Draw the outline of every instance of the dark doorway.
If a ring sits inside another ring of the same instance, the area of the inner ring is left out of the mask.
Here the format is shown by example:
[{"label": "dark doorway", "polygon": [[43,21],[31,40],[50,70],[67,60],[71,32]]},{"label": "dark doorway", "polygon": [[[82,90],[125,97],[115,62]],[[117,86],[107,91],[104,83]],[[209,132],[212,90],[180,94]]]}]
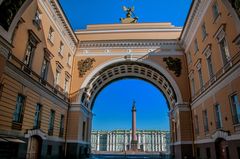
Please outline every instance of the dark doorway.
[{"label": "dark doorway", "polygon": [[215,141],[216,155],[217,159],[229,159],[229,153],[228,148],[227,141],[221,138],[219,138]]}]

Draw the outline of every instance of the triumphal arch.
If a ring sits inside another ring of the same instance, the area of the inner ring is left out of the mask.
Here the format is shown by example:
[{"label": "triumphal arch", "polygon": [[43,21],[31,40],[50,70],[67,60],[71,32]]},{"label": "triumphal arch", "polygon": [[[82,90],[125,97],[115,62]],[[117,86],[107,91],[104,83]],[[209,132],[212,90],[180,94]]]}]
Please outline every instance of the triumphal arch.
[{"label": "triumphal arch", "polygon": [[[78,143],[80,147],[88,143],[90,138],[92,115],[92,110],[96,96],[107,85],[114,81],[125,78],[139,78],[151,83],[157,87],[164,95],[168,103],[172,145],[171,145],[173,153],[180,155],[191,155],[192,137],[191,113],[189,103],[190,97],[186,62],[184,52],[180,45],[179,38],[182,29],[174,26],[169,23],[134,23],[130,24],[89,25],[86,30],[77,30],[76,35],[80,41],[75,55],[74,66],[72,74],[72,85],[71,83],[72,93],[70,99],[71,105],[69,113],[69,120],[72,123],[69,125],[68,138],[73,140],[86,141]],[[68,147],[72,147],[70,142]],[[73,149],[70,151],[79,151]],[[74,145],[77,143],[71,143]]]}]

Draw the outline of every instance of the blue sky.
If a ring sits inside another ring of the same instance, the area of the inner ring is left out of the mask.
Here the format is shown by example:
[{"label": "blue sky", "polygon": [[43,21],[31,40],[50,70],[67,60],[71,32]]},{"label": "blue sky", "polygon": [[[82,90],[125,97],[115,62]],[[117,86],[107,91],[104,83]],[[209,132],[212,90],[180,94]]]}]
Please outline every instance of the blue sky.
[{"label": "blue sky", "polygon": [[[130,80],[122,80],[114,82],[101,91],[96,100],[93,111],[95,114],[93,121],[93,129],[111,130],[114,129],[131,129],[131,111],[132,101],[135,100],[137,107],[137,129],[154,129],[169,130],[168,108],[165,99],[159,90],[158,90],[153,86],[145,81],[129,79]],[[105,24],[120,23],[119,19],[125,16],[125,12],[121,9],[124,5],[128,7],[135,6],[135,10],[134,12],[139,18],[139,23],[145,22],[170,22],[176,26],[183,26],[192,0],[59,0],[65,13],[74,30],[85,29],[87,24]]]},{"label": "blue sky", "polygon": [[125,17],[125,13],[122,9],[123,4],[124,5],[129,7],[135,5],[135,13],[139,18],[139,22],[170,22],[176,26],[183,26],[192,0],[59,0],[74,30],[81,29],[85,29],[87,24],[104,24],[119,23],[119,18]]},{"label": "blue sky", "polygon": [[166,102],[165,98],[162,94],[156,87],[149,83],[145,81],[136,79],[123,79],[112,83],[103,89],[97,97],[93,108],[93,112],[95,115],[93,118],[93,129],[98,130],[128,129],[132,128],[131,127],[131,113],[132,103],[134,99],[136,101],[137,115],[137,129],[150,129],[167,130],[169,129],[168,106]]}]

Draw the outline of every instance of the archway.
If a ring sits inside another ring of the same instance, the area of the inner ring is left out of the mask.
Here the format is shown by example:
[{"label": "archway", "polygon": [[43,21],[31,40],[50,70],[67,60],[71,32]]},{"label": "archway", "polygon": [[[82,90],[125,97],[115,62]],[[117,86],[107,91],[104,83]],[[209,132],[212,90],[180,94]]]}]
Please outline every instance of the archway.
[{"label": "archway", "polygon": [[[191,117],[190,108],[188,104],[183,101],[183,95],[186,100],[187,92],[189,90],[181,90],[184,88],[177,85],[182,82],[177,81],[175,77],[164,67],[158,63],[151,60],[145,59],[141,59],[132,57],[130,58],[117,58],[109,60],[95,67],[91,71],[88,75],[84,77],[82,84],[80,85],[80,89],[71,95],[70,121],[77,121],[75,122],[79,124],[71,125],[70,130],[78,130],[78,133],[73,131],[68,135],[75,136],[80,141],[84,141],[84,143],[79,144],[83,147],[86,146],[90,147],[90,138],[92,127],[92,116],[93,118],[92,110],[95,100],[97,96],[102,89],[112,82],[120,79],[127,78],[136,78],[144,80],[152,84],[158,88],[162,92],[165,97],[169,107],[169,113],[171,144],[170,148],[172,153],[177,154],[180,156],[192,156],[192,137],[190,133],[192,131],[191,122]],[[182,94],[181,91],[185,92],[185,94]]]},{"label": "archway", "polygon": [[137,130],[136,134],[138,142],[137,145],[138,152],[158,153],[160,152],[164,154],[169,153],[169,120],[168,115],[169,109],[165,98],[161,92],[153,85],[143,80],[134,78],[125,78],[113,82],[105,87],[98,95],[94,104],[93,111],[94,115],[92,125],[91,145],[93,153],[99,153],[99,151],[114,151],[116,152],[129,151],[131,143],[132,114],[131,109],[134,103],[136,107],[136,126]]}]

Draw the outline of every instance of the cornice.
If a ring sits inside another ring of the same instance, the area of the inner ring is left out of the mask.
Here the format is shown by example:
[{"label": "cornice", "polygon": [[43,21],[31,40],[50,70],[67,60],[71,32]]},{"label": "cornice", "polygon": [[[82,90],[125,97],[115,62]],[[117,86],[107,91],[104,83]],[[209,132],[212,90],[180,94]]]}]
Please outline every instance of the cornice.
[{"label": "cornice", "polygon": [[89,34],[104,33],[129,33],[133,32],[131,33],[146,32],[181,32],[182,30],[183,29],[179,27],[176,27],[172,28],[167,28],[151,29],[153,28],[149,29],[127,29],[111,30],[81,30],[74,32],[77,34]]},{"label": "cornice", "polygon": [[[78,42],[78,40],[75,35],[66,19],[66,17],[64,20],[64,14],[61,10],[60,7],[54,7],[54,4],[58,3],[53,0],[48,0],[50,1],[44,0],[39,0],[39,4],[43,7],[44,11],[48,17],[50,19],[57,29],[58,32],[62,38],[68,45],[68,46],[73,53],[75,52]],[[60,10],[61,12],[63,14],[60,14]]]},{"label": "cornice", "polygon": [[78,48],[81,49],[89,49],[94,48],[103,49],[120,48],[158,48],[162,46],[175,46],[175,47],[180,49],[180,46],[178,41],[176,40],[122,40],[120,41],[81,41],[79,44]]},{"label": "cornice", "polygon": [[189,12],[189,15],[186,21],[184,28],[182,32],[182,34],[180,38],[181,39],[181,43],[185,49],[186,50],[188,50],[189,46],[190,46],[191,42],[195,36],[198,28],[202,21],[203,17],[204,16],[212,1],[213,0],[194,0],[191,9]]}]

